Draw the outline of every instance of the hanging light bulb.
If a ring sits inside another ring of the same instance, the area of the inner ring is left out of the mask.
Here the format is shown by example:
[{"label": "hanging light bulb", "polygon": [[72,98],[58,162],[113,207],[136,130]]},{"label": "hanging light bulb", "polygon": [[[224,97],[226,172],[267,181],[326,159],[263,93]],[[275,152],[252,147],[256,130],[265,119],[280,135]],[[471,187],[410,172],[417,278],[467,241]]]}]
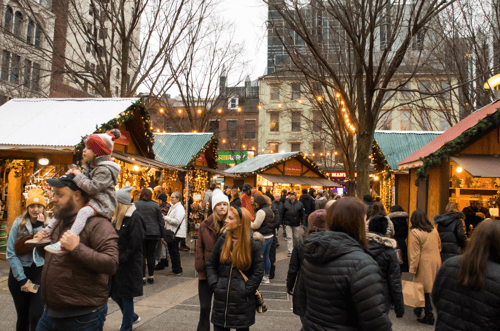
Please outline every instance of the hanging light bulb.
[{"label": "hanging light bulb", "polygon": [[197,111],[198,114],[201,114],[202,112],[201,108],[200,110],[199,108]]},{"label": "hanging light bulb", "polygon": [[322,101],[323,100],[322,96],[318,96],[317,99],[317,101]]},{"label": "hanging light bulb", "polygon": [[163,113],[164,111],[163,107],[162,109],[161,107],[159,110],[160,113]]},{"label": "hanging light bulb", "polygon": [[258,106],[258,109],[262,109],[262,105],[260,103]]},{"label": "hanging light bulb", "polygon": [[226,139],[222,139],[222,143],[226,143]]},{"label": "hanging light bulb", "polygon": [[219,114],[222,113],[222,109],[220,108],[218,108],[217,111]]},{"label": "hanging light bulb", "polygon": [[182,109],[178,109],[178,113],[181,114],[182,113]]},{"label": "hanging light bulb", "polygon": [[341,94],[340,93],[336,93],[335,97],[336,95],[336,98],[340,98],[341,96]]}]

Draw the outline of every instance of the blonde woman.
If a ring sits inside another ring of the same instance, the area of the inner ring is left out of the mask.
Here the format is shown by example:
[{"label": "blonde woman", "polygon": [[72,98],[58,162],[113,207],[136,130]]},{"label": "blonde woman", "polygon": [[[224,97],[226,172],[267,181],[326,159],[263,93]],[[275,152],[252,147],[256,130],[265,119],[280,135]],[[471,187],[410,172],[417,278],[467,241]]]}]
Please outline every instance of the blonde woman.
[{"label": "blonde woman", "polygon": [[8,238],[6,254],[10,267],[10,271],[8,281],[8,286],[13,298],[17,314],[16,331],[35,330],[39,320],[43,312],[43,307],[40,289],[35,294],[29,291],[33,289],[32,284],[40,285],[41,281],[42,269],[45,261],[40,255],[38,251],[21,244],[21,242],[26,240],[28,235],[34,235],[43,228],[47,220],[45,210],[46,202],[42,189],[34,189],[29,191],[26,204],[28,209],[19,217],[15,219]]},{"label": "blonde woman", "polygon": [[140,317],[134,313],[133,297],[143,296],[143,284],[142,279],[143,257],[142,248],[145,234],[144,222],[139,212],[136,211],[136,207],[131,202],[131,193],[132,187],[126,186],[116,192],[117,202],[117,206],[111,222],[117,232],[118,236],[119,263],[117,271],[111,278],[110,294],[112,298],[119,306],[123,315],[120,331],[125,331],[132,330],[132,325],[140,321]]}]

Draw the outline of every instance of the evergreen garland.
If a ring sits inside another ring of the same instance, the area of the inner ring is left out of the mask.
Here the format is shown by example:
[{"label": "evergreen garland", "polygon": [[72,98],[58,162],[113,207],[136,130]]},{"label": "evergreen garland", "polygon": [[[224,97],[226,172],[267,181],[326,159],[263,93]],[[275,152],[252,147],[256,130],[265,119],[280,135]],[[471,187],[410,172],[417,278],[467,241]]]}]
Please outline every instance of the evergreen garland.
[{"label": "evergreen garland", "polygon": [[419,158],[424,164],[417,170],[416,175],[415,185],[418,186],[420,181],[426,179],[426,169],[439,164],[445,159],[463,149],[465,144],[469,143],[471,140],[487,130],[497,127],[500,122],[500,107],[495,113],[489,114],[483,119],[479,120],[477,124],[463,132],[460,136],[446,143],[439,149],[435,152],[430,154],[424,158]]}]

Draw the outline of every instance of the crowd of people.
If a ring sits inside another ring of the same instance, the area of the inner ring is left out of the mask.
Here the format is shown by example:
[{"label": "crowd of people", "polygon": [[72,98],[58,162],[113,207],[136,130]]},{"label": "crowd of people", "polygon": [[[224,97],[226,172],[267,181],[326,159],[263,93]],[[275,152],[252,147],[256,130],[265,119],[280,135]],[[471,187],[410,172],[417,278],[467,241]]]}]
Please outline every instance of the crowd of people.
[{"label": "crowd of people", "polygon": [[[261,284],[270,284],[275,276],[280,228],[286,238],[289,261],[286,289],[293,298],[293,313],[299,316],[304,330],[391,330],[390,309],[400,319],[405,313],[401,274],[407,271],[424,289],[425,307],[412,309],[418,321],[428,325],[436,325],[436,330],[498,330],[500,318],[500,221],[487,219],[486,213],[475,205],[472,211],[461,213],[455,204],[449,203],[444,214],[430,221],[424,211],[417,209],[410,215],[400,206],[392,206],[388,214],[382,203],[368,195],[362,198],[333,196],[327,191],[304,190],[298,199],[296,191],[265,192],[248,184],[223,191],[210,184],[206,188],[199,212],[203,221],[199,224],[195,255],[200,307],[198,331],[210,330],[211,323],[216,331],[247,330],[254,324],[259,298],[256,292]],[[179,276],[183,273],[179,251],[185,249],[190,217],[196,212],[190,198],[186,209],[181,193],[176,191],[169,195],[160,187],[135,190],[129,186],[114,191],[116,167],[108,163],[116,135],[95,134],[87,137],[82,171],[73,169],[63,176],[47,180],[53,191],[53,218],[48,219],[43,191],[35,189],[28,193],[25,212],[16,219],[11,228],[7,246],[7,257],[11,266],[8,283],[17,313],[16,330],[103,330],[109,296],[117,303],[123,315],[120,331],[131,330],[141,319],[134,311],[134,297],[143,296],[143,287],[154,282],[154,273],[172,264],[168,275]],[[432,301],[437,311],[437,322],[433,313]],[[467,215],[478,219],[471,219],[466,230]]]}]

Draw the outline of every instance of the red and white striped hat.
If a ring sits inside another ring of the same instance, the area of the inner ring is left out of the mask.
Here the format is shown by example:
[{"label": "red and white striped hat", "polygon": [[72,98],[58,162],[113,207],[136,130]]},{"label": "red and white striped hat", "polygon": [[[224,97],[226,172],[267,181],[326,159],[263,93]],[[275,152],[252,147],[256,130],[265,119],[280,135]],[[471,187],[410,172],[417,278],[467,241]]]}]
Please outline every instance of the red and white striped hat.
[{"label": "red and white striped hat", "polygon": [[101,134],[93,134],[88,136],[84,139],[84,143],[93,151],[96,156],[110,155],[112,153],[114,145],[114,141],[121,137],[120,131],[116,129],[113,129],[108,132]]}]

